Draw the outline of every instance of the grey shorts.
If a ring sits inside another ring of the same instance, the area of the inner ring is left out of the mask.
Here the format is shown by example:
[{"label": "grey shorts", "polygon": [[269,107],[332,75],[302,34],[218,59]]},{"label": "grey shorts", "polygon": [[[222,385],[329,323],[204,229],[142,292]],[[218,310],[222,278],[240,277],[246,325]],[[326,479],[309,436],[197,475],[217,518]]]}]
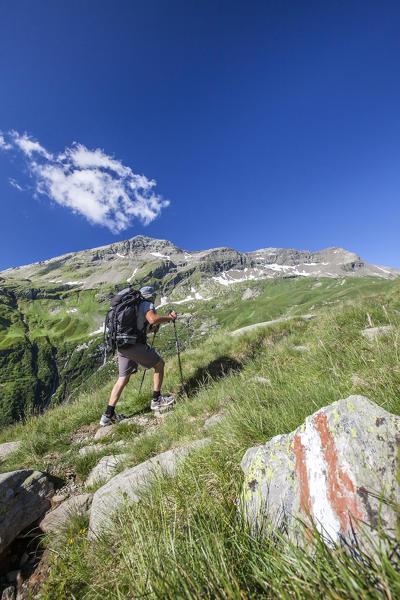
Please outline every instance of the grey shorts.
[{"label": "grey shorts", "polygon": [[123,377],[135,373],[137,370],[138,364],[147,369],[153,368],[161,359],[157,352],[146,344],[137,343],[118,350],[118,359],[119,377]]}]

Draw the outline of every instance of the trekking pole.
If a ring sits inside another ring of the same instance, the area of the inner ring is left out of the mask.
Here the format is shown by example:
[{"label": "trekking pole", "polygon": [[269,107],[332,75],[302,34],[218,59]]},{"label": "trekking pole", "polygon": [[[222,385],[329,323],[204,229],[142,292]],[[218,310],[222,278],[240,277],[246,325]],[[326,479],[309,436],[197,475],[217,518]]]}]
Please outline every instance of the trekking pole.
[{"label": "trekking pole", "polygon": [[[140,386],[139,392],[139,396],[140,396],[145,376],[148,369],[144,369],[144,370]],[[154,331],[152,340],[150,348],[151,349],[153,348],[155,337],[157,332],[155,331]]]},{"label": "trekking pole", "polygon": [[180,373],[181,381],[181,386],[183,394],[186,395],[186,392],[184,387],[182,370],[180,356],[180,352],[178,339],[177,335],[175,319],[173,320],[174,330],[176,348],[178,359]]}]

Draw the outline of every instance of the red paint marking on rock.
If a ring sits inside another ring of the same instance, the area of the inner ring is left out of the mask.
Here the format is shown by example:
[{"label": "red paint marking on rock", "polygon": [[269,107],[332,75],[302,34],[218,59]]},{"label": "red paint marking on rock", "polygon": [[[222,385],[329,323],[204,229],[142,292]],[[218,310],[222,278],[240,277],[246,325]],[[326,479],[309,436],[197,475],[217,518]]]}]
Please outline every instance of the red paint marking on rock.
[{"label": "red paint marking on rock", "polygon": [[296,463],[296,470],[299,482],[300,489],[301,509],[305,515],[311,514],[311,501],[308,477],[306,463],[306,454],[305,449],[301,441],[300,435],[295,435],[294,440],[294,451]]},{"label": "red paint marking on rock", "polygon": [[[314,415],[314,421],[321,440],[321,445],[323,450],[327,468],[327,490],[328,500],[340,520],[341,526],[344,532],[347,533],[350,527],[352,516],[358,519],[363,519],[363,512],[356,495],[354,484],[349,476],[345,471],[343,465],[340,465],[334,439],[329,429],[326,414],[321,412]],[[353,527],[357,525],[353,522]]]}]

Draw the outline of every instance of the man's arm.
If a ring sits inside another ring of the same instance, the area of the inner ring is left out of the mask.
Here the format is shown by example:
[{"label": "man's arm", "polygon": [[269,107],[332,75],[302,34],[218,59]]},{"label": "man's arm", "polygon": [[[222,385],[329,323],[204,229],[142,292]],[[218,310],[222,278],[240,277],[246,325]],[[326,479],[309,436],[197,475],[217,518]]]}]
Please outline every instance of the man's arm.
[{"label": "man's arm", "polygon": [[170,311],[172,312],[167,316],[157,316],[153,310],[148,310],[145,315],[146,319],[150,325],[154,325],[158,326],[164,323],[167,323],[176,319],[177,315],[178,314],[174,311]]}]

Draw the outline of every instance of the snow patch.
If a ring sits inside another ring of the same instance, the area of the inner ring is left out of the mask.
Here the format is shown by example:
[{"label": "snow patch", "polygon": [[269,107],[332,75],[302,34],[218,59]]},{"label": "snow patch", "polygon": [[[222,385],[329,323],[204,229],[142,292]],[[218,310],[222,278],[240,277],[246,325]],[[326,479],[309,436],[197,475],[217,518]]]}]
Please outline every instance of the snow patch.
[{"label": "snow patch", "polygon": [[390,274],[391,272],[388,270],[382,267],[378,266],[377,267],[377,268],[386,273]]},{"label": "snow patch", "polygon": [[159,252],[150,252],[151,255],[160,258],[164,258],[170,260],[170,256],[168,255],[164,255]]},{"label": "snow patch", "polygon": [[133,272],[132,274],[127,280],[128,283],[131,282],[131,281],[137,272],[138,270],[138,268],[136,267]]},{"label": "snow patch", "polygon": [[116,256],[120,257],[121,258],[125,258],[125,256],[120,254],[121,253],[116,252]]},{"label": "snow patch", "polygon": [[[222,285],[227,286],[237,283],[252,280],[258,280],[267,278],[271,278],[273,276],[267,275],[263,275],[260,277],[255,276],[257,275],[250,274],[241,278],[236,278],[232,277],[229,273],[224,272],[220,275],[211,277],[213,280]],[[261,269],[262,273],[265,272]]]},{"label": "snow patch", "polygon": [[280,265],[276,263],[272,263],[267,265],[266,266],[267,269],[271,269],[275,271],[282,271],[286,272],[292,270],[296,270],[296,266],[294,265]]},{"label": "snow patch", "polygon": [[155,307],[157,309],[167,304],[168,304],[168,297],[166,296],[162,296],[160,299],[160,303],[159,305]]},{"label": "snow patch", "polygon": [[64,282],[64,281],[60,279],[58,280],[49,280],[50,283],[61,283],[67,285],[82,285],[86,282],[84,281],[74,281]]},{"label": "snow patch", "polygon": [[200,293],[196,291],[194,287],[191,287],[191,292],[194,293],[194,298],[197,300],[205,300],[205,299]]},{"label": "snow patch", "polygon": [[189,301],[195,300],[195,298],[194,297],[189,295],[185,299],[178,301],[172,301],[174,305],[175,304],[182,304]]},{"label": "snow patch", "polygon": [[185,298],[185,299],[177,301],[172,300],[171,302],[174,304],[182,304],[186,302],[198,300],[202,300],[206,301],[212,299],[212,297],[205,298],[199,293],[195,291],[193,287],[191,289],[194,295],[190,295]]}]

